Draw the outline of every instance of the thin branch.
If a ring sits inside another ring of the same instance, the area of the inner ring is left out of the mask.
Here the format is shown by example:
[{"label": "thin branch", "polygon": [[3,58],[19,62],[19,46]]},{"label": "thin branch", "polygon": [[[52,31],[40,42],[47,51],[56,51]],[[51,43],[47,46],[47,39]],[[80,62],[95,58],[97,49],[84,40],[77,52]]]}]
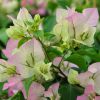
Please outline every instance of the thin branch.
[{"label": "thin branch", "polygon": [[60,68],[52,64],[52,67],[56,68],[60,73],[61,74],[66,78],[68,77],[62,72],[62,70]]},{"label": "thin branch", "polygon": [[51,61],[47,53],[46,52],[45,46],[39,38],[38,39],[42,46],[45,54],[49,62],[50,61],[51,63]]},{"label": "thin branch", "polygon": [[[58,66],[56,66],[52,64],[51,66],[52,66],[58,70],[66,79],[67,77],[62,71],[60,68],[61,63],[66,53],[67,52],[65,52]],[[41,43],[44,50],[44,52],[49,62],[50,61],[51,63],[51,61],[47,53],[46,52],[45,46],[44,45],[40,39],[38,37],[39,42]]]},{"label": "thin branch", "polygon": [[59,64],[58,67],[60,67],[63,60],[65,56],[68,51],[69,50],[66,50],[63,55]]}]

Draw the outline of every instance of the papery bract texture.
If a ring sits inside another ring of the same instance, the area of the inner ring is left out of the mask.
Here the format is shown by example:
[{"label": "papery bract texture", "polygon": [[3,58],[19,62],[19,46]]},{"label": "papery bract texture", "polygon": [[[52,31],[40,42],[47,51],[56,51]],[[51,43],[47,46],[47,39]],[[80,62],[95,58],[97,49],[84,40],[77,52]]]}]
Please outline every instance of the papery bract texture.
[{"label": "papery bract texture", "polygon": [[44,94],[46,98],[47,97],[48,97],[52,100],[52,99],[56,100],[60,100],[60,96],[58,92],[59,87],[59,83],[56,83],[52,85],[48,88],[47,92],[46,90]]},{"label": "papery bract texture", "polygon": [[94,89],[94,86],[90,84],[91,85],[88,85],[85,89],[84,94],[82,96],[78,96],[77,99],[78,100],[89,100],[90,99],[95,100],[99,100],[100,98],[100,96],[96,96]]},{"label": "papery bract texture", "polygon": [[96,93],[100,95],[100,67],[99,69],[100,63],[99,62],[91,64],[88,68],[88,71],[84,72],[85,73],[80,73],[78,76],[79,84],[84,87],[85,87],[89,84],[90,84],[94,85],[94,89]]},{"label": "papery bract texture", "polygon": [[39,62],[40,61],[44,61],[45,57],[42,47],[42,46],[39,42],[39,41],[34,38],[33,39],[28,41],[19,48],[18,52],[15,53],[14,56],[9,59],[9,63],[10,62],[15,65],[18,72],[19,73],[20,73],[23,78],[27,78],[30,77],[35,74],[34,69],[35,63]]},{"label": "papery bract texture", "polygon": [[[68,76],[69,72],[70,69],[73,68],[78,68],[78,66],[68,61],[63,61],[63,58],[61,57],[56,57],[55,59],[54,57],[53,64],[54,66],[59,67],[60,64],[60,68],[63,73],[67,76]],[[63,77],[60,73],[58,74],[62,77]]]},{"label": "papery bract texture", "polygon": [[27,98],[26,93],[26,91],[22,82],[22,80],[20,76],[17,75],[8,79],[8,83],[5,83],[3,87],[3,90],[8,89],[8,94],[9,96],[13,96],[15,94],[19,91],[21,91],[23,94],[25,98]]},{"label": "papery bract texture", "polygon": [[30,87],[29,91],[28,100],[44,100],[43,97],[45,89],[41,84],[34,82],[33,82]]},{"label": "papery bract texture", "polygon": [[15,74],[16,74],[16,67],[13,65],[2,59],[0,59],[0,82],[4,82],[5,81],[11,77]]},{"label": "papery bract texture", "polygon": [[13,52],[15,48],[16,50],[18,43],[18,41],[17,40],[9,39],[7,43],[6,49],[3,49],[3,52],[7,58],[11,58],[9,57],[13,56]]},{"label": "papery bract texture", "polygon": [[[83,13],[79,13],[77,12],[73,9],[68,8],[68,10],[62,9],[57,9],[57,12],[56,17],[57,23],[54,28],[54,32],[53,30],[54,34],[58,37],[56,38],[60,38],[61,37],[63,41],[67,43],[67,45],[73,45],[72,42],[73,44],[72,40],[73,41],[79,44],[81,43],[81,44],[89,46],[93,46],[92,45],[94,42],[94,35],[96,31],[95,25],[96,27],[99,17],[98,12],[96,8],[88,8],[84,10],[83,9]],[[55,30],[57,29],[61,30],[59,31]],[[65,29],[66,31],[66,32],[64,31]],[[66,24],[63,23],[68,23]]]}]

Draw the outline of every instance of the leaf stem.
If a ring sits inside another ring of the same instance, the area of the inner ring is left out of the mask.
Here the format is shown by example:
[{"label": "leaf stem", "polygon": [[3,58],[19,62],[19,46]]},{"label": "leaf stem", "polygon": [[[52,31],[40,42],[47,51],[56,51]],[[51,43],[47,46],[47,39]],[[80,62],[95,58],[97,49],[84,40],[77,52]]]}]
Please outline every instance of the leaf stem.
[{"label": "leaf stem", "polygon": [[[58,66],[56,66],[52,64],[51,66],[52,66],[58,70],[66,79],[67,77],[62,71],[60,68],[61,63],[66,53],[67,52],[65,52]],[[51,62],[51,61],[47,53],[46,52],[45,46],[39,38],[38,39],[40,43],[41,43],[44,50],[44,52],[49,62]]]},{"label": "leaf stem", "polygon": [[62,70],[60,68],[52,64],[53,67],[57,69],[60,73],[61,74],[66,78],[68,77],[62,72]]},{"label": "leaf stem", "polygon": [[47,59],[48,59],[49,62],[51,62],[51,61],[47,53],[46,52],[45,46],[39,38],[38,39],[42,46]]}]

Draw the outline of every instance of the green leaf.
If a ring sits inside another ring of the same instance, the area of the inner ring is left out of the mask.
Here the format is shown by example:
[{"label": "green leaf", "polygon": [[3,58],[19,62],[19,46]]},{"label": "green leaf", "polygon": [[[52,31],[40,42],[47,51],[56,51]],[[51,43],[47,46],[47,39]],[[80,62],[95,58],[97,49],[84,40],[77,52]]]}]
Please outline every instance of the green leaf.
[{"label": "green leaf", "polygon": [[30,86],[31,85],[33,81],[33,77],[29,78],[28,78],[23,81],[24,86],[25,88],[27,96],[28,94],[28,93]]},{"label": "green leaf", "polygon": [[[4,11],[3,11],[0,9],[0,29],[3,28],[7,27],[7,26],[11,22],[8,19],[6,14],[4,14]],[[1,5],[0,5],[1,6]],[[1,7],[0,8],[1,8]]]},{"label": "green leaf", "polygon": [[18,48],[21,46],[31,38],[29,38],[25,37],[27,38],[22,38],[18,43]]},{"label": "green leaf", "polygon": [[75,54],[71,55],[71,56],[67,58],[67,60],[79,66],[81,70],[82,70],[86,71],[88,66],[87,62],[86,61],[83,56],[82,56],[78,54]]},{"label": "green leaf", "polygon": [[50,16],[43,20],[45,21],[43,23],[44,29],[45,32],[50,32],[53,28],[56,23],[56,16],[52,15]]},{"label": "green leaf", "polygon": [[77,53],[84,57],[84,56],[88,56],[91,61],[89,62],[91,63],[96,62],[100,62],[100,54],[97,50],[93,48],[91,48],[83,49],[85,48],[78,50]]},{"label": "green leaf", "polygon": [[5,82],[0,82],[0,95],[2,90],[4,83]]},{"label": "green leaf", "polygon": [[53,39],[55,36],[56,35],[49,33],[51,32],[48,32],[44,33],[44,36],[45,40],[49,41]]},{"label": "green leaf", "polygon": [[2,90],[4,83],[5,82],[0,82],[0,100],[2,100],[8,98],[8,91],[6,90]]},{"label": "green leaf", "polygon": [[5,31],[7,29],[3,28],[1,29],[0,30],[0,41],[2,41],[5,45],[7,43],[8,37]]},{"label": "green leaf", "polygon": [[33,33],[33,34],[35,37],[40,39],[44,39],[44,34],[43,30],[39,30]]},{"label": "green leaf", "polygon": [[90,57],[86,55],[83,56],[83,57],[86,61],[88,65],[92,62],[92,61],[91,57]]},{"label": "green leaf", "polygon": [[47,44],[53,42],[55,38],[55,35],[53,34],[50,33],[52,32],[43,32],[43,30],[39,30],[35,32],[34,31],[34,35],[35,37],[40,39],[44,44]]},{"label": "green leaf", "polygon": [[59,5],[64,8],[66,8],[71,5],[73,0],[57,0],[58,5]]},{"label": "green leaf", "polygon": [[97,32],[94,37],[95,37],[95,43],[97,46],[97,43],[100,48],[100,32]]},{"label": "green leaf", "polygon": [[56,2],[50,1],[48,3],[48,11],[54,12],[56,10],[57,6],[58,6]]},{"label": "green leaf", "polygon": [[75,85],[65,84],[61,86],[59,90],[60,96],[61,94],[61,99],[59,100],[76,100],[77,96],[81,95],[83,93],[83,89],[82,88]]},{"label": "green leaf", "polygon": [[25,100],[23,94],[20,92],[19,92],[16,94],[12,97],[11,97],[8,99],[6,100]]},{"label": "green leaf", "polygon": [[50,47],[48,49],[47,47],[47,52],[48,56],[51,61],[56,57],[61,56],[62,53],[58,50],[56,48]]}]

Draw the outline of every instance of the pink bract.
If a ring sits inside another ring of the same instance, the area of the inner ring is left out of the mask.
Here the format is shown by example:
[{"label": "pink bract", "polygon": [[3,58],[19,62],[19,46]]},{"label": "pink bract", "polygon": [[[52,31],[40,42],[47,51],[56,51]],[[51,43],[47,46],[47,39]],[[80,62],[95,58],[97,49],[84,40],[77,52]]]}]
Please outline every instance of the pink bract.
[{"label": "pink bract", "polygon": [[63,57],[56,57],[55,59],[54,57],[53,64],[56,66],[58,66],[62,60],[64,64],[64,66],[68,66],[67,65],[70,67],[74,67],[78,68],[78,66],[72,63],[67,61],[63,61],[62,58]]},{"label": "pink bract", "polygon": [[59,83],[56,83],[52,85],[48,88],[47,92],[46,90],[44,94],[45,96],[46,97],[51,97],[55,96],[55,100],[60,100],[60,97],[58,93],[59,85]]},{"label": "pink bract", "polygon": [[19,91],[23,91],[22,92],[25,98],[27,98],[25,89],[23,85],[22,80],[20,76],[13,76],[15,77],[11,77],[8,81],[8,83],[5,83],[3,87],[3,90],[8,89],[8,92],[9,96],[12,96]]},{"label": "pink bract", "polygon": [[99,16],[97,8],[88,8],[83,10],[83,13],[79,13],[77,12],[73,9],[68,8],[68,10],[64,10],[60,9],[57,10],[56,16],[58,16],[59,18],[57,18],[57,21],[59,21],[59,19],[60,18],[61,19],[60,15],[61,16],[65,17],[63,18],[64,20],[64,18],[69,20],[70,21],[76,26],[82,24],[87,24],[91,26],[96,26],[98,22],[99,18]]},{"label": "pink bract", "polygon": [[3,50],[3,52],[7,58],[10,58],[13,54],[12,53],[15,48],[17,48],[18,41],[17,40],[9,39],[7,43],[6,49]]},{"label": "pink bract", "polygon": [[85,89],[84,94],[82,96],[78,96],[77,99],[78,100],[89,100],[89,96],[92,94],[94,94],[95,98],[94,96],[93,100],[100,100],[100,96],[96,96],[95,92],[94,87],[93,85],[88,85]]},{"label": "pink bract", "polygon": [[30,87],[28,95],[28,100],[41,100],[42,96],[43,97],[45,89],[41,84],[34,82],[33,82]]},{"label": "pink bract", "polygon": [[89,71],[92,73],[97,73],[95,72],[100,71],[100,62],[95,63],[91,64],[88,68],[88,72]]},{"label": "pink bract", "polygon": [[[42,46],[39,41],[34,38],[33,39],[28,41],[22,45],[19,49],[17,53],[15,53],[11,58],[10,56],[9,62],[14,65],[15,65],[18,73],[20,73],[21,77],[26,78],[31,77],[34,73],[33,69],[34,71],[34,63],[40,61],[44,61],[45,57],[42,47]],[[26,64],[26,60],[30,65],[31,67],[26,66],[27,62]]]}]

